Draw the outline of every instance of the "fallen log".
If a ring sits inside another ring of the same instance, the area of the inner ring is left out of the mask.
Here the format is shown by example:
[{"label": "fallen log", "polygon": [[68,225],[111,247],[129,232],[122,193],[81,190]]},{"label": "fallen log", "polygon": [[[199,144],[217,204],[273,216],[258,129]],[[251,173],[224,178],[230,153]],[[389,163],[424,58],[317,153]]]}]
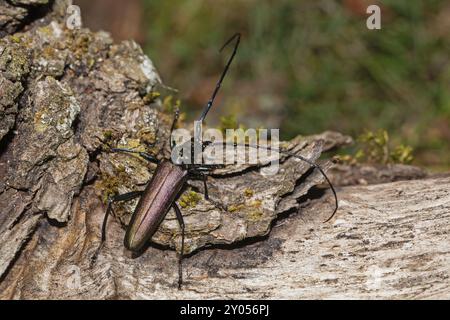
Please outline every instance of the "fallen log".
[{"label": "fallen log", "polygon": [[[341,186],[358,183],[374,185],[343,186],[338,190],[340,207],[335,218],[328,223],[321,223],[333,209],[333,198],[320,187],[324,179],[306,165],[287,156],[282,158],[279,173],[271,178],[259,175],[259,166],[229,167],[217,172],[210,180],[212,202],[201,196],[201,184],[192,183],[182,199],[187,228],[187,256],[184,263],[184,290],[177,290],[177,256],[180,240],[179,228],[171,211],[145,251],[138,257],[131,256],[123,247],[124,231],[134,204],[118,206],[115,217],[108,226],[108,239],[95,264],[91,265],[91,258],[100,240],[100,227],[105,209],[104,200],[112,194],[143,188],[155,169],[138,158],[111,153],[110,148],[118,145],[131,147],[166,156],[171,116],[165,112],[155,94],[161,81],[152,63],[136,43],[129,40],[116,45],[104,32],[93,33],[86,29],[69,30],[65,24],[67,2],[62,0],[26,5],[27,0],[22,0],[20,8],[8,3],[0,3],[8,9],[2,19],[7,27],[0,35],[0,174],[0,299],[138,299],[275,298],[288,299],[311,298],[449,298],[449,214],[450,210],[449,177],[430,177],[418,168],[398,166],[381,168],[340,166],[333,169],[333,179]],[[322,152],[350,143],[352,139],[337,133],[327,132],[320,135],[297,138],[283,144],[283,148],[316,160]]]}]

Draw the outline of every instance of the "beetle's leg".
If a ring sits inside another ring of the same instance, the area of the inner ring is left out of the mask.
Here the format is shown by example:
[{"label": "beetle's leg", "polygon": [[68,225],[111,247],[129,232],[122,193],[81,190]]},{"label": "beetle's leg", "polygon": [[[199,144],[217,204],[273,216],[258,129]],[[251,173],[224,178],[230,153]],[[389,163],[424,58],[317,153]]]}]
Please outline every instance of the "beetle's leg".
[{"label": "beetle's leg", "polygon": [[182,234],[181,243],[181,253],[179,254],[178,265],[178,271],[179,275],[178,284],[178,289],[181,289],[182,283],[182,263],[184,252],[185,227],[184,220],[181,212],[177,204],[174,201],[173,205],[176,215],[178,221],[181,229],[181,236]]},{"label": "beetle's leg", "polygon": [[194,167],[193,171],[203,172],[208,173],[210,173],[211,170],[225,168],[225,165],[221,164],[202,164],[204,165]]},{"label": "beetle's leg", "polygon": [[109,199],[108,202],[106,213],[103,221],[102,228],[102,241],[103,243],[106,239],[106,232],[107,220],[109,215],[112,210],[112,205],[114,202],[127,201],[134,199],[142,195],[144,191],[134,191],[120,195],[116,195]]},{"label": "beetle's leg", "polygon": [[150,162],[157,164],[159,163],[159,160],[157,159],[153,156],[148,153],[144,152],[136,151],[130,149],[122,148],[112,148],[111,151],[116,152],[132,153],[140,155],[141,157]]},{"label": "beetle's leg", "polygon": [[207,183],[207,175],[203,172],[197,172],[196,175],[198,177],[201,179],[202,179],[204,187],[204,196],[206,200],[209,200],[209,197]]},{"label": "beetle's leg", "polygon": [[204,187],[204,195],[206,200],[210,200],[209,199],[207,184],[207,176],[206,174],[202,174],[202,176]]},{"label": "beetle's leg", "polygon": [[204,194],[205,200],[206,200],[213,204],[218,208],[219,208],[224,211],[227,211],[227,207],[222,203],[216,200],[209,197],[209,194],[207,184],[207,174],[201,170],[206,170],[209,168],[205,167],[196,167],[195,169],[191,169],[189,173],[189,179],[196,179],[194,180],[202,179],[204,187]]},{"label": "beetle's leg", "polygon": [[198,167],[190,171],[190,178],[194,178],[193,179],[198,178],[202,179],[204,187],[204,196],[206,200],[210,200],[209,197],[208,189],[207,184],[207,175],[204,171],[210,170],[209,168],[205,167]]},{"label": "beetle's leg", "polygon": [[142,195],[144,191],[134,191],[120,195],[116,195],[112,197],[108,200],[107,209],[105,213],[105,214],[102,225],[101,241],[96,251],[92,257],[91,260],[91,266],[94,264],[102,247],[106,239],[106,231],[107,221],[111,211],[112,211],[112,204],[115,202],[124,201],[128,201],[138,197]]}]

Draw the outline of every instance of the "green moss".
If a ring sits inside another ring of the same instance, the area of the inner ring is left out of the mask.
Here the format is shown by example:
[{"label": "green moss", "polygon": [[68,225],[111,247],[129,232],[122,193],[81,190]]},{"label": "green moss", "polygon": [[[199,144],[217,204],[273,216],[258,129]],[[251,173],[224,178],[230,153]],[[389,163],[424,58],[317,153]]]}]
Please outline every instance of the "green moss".
[{"label": "green moss", "polygon": [[40,32],[47,35],[48,36],[53,36],[53,29],[48,25],[46,26],[41,27],[37,30]]},{"label": "green moss", "polygon": [[178,202],[181,207],[184,208],[190,208],[195,207],[200,200],[201,200],[201,196],[196,192],[192,190],[188,190],[190,191],[185,192],[180,198]]},{"label": "green moss", "polygon": [[15,43],[19,43],[21,42],[21,38],[20,37],[15,35],[11,35],[10,37],[11,41]]},{"label": "green moss", "polygon": [[232,205],[228,206],[227,210],[232,213],[235,212],[243,210],[245,207],[245,205],[243,204],[235,204],[237,205]]},{"label": "green moss", "polygon": [[224,133],[222,134],[226,134],[226,129],[243,129],[244,131],[246,130],[246,126],[243,124],[238,122],[235,114],[233,114],[226,116],[222,116],[220,119],[219,130],[220,130]]},{"label": "green moss", "polygon": [[250,204],[250,206],[257,208],[261,207],[262,203],[262,201],[260,200],[253,200]]},{"label": "green moss", "polygon": [[163,100],[163,110],[168,113],[173,113],[176,109],[180,109],[181,103],[182,102],[178,99],[177,98],[174,102],[174,99],[172,95],[167,95]]},{"label": "green moss", "polygon": [[44,58],[49,59],[50,59],[54,57],[56,52],[55,49],[51,46],[45,46],[42,51]]},{"label": "green moss", "polygon": [[103,133],[103,135],[106,140],[110,140],[112,138],[113,134],[114,133],[110,130],[105,130]]},{"label": "green moss", "polygon": [[126,169],[124,165],[119,164],[117,168],[117,171],[120,173],[124,173]]},{"label": "green moss", "polygon": [[397,163],[408,164],[412,162],[413,160],[413,154],[412,156],[413,148],[410,146],[406,146],[402,144],[398,146],[397,146],[393,152],[391,153],[391,157],[393,161]]},{"label": "green moss", "polygon": [[252,221],[259,221],[264,215],[262,211],[257,209],[261,208],[262,201],[260,200],[254,200],[247,203],[235,204],[231,205],[227,208],[228,212],[233,213],[241,212],[245,215],[247,220]]},{"label": "green moss", "polygon": [[145,129],[141,129],[137,134],[137,138],[138,137],[141,143],[149,145],[153,145],[156,141],[156,135],[154,131],[150,128],[143,128]]},{"label": "green moss", "polygon": [[107,203],[107,202],[110,197],[118,194],[118,190],[120,185],[126,185],[130,181],[130,177],[128,175],[125,170],[125,166],[122,165],[118,165],[114,172],[114,175],[110,175],[106,173],[102,173],[101,177],[95,185],[95,188],[100,192],[103,203]]},{"label": "green moss", "polygon": [[89,51],[89,47],[92,40],[90,36],[87,34],[81,34],[77,36],[76,36],[70,44],[71,44],[72,50],[76,59],[79,60],[83,60],[83,58]]},{"label": "green moss", "polygon": [[34,127],[36,131],[41,133],[45,131],[46,131],[50,124],[50,120],[45,119],[48,118],[46,111],[47,110],[38,110],[40,111],[36,111],[34,115]]},{"label": "green moss", "polygon": [[149,104],[153,102],[162,95],[160,93],[156,91],[153,91],[148,93],[144,96],[143,101],[145,104]]},{"label": "green moss", "polygon": [[247,215],[248,220],[253,222],[261,220],[261,219],[263,216],[263,212],[259,211],[250,211]]},{"label": "green moss", "polygon": [[118,145],[118,147],[123,148],[131,149],[137,151],[145,151],[145,147],[140,143],[140,139],[127,139],[125,143]]},{"label": "green moss", "polygon": [[236,116],[234,114],[232,115],[224,116],[220,117],[220,123],[219,128],[224,134],[226,131],[226,129],[235,129],[239,128],[239,126],[237,122]]},{"label": "green moss", "polygon": [[103,174],[101,180],[96,184],[96,188],[100,190],[101,192],[101,198],[103,203],[107,203],[108,199],[112,196],[117,194],[118,193],[118,189],[120,182],[120,180],[118,176],[112,176],[105,174]]},{"label": "green moss", "polygon": [[29,72],[30,66],[29,51],[23,45],[12,44],[7,46],[4,51],[0,53],[0,68],[7,74],[11,76],[16,79],[20,79]]},{"label": "green moss", "polygon": [[393,145],[391,141],[388,132],[385,130],[381,129],[375,132],[367,131],[358,137],[358,148],[353,156],[347,154],[339,156],[340,161],[351,164],[358,163],[387,164],[392,163],[410,164],[413,159],[413,151],[412,147],[403,144],[397,145]]},{"label": "green moss", "polygon": [[89,69],[91,70],[94,65],[95,65],[96,61],[94,58],[90,57],[89,56],[87,63],[88,70]]},{"label": "green moss", "polygon": [[244,195],[247,197],[252,197],[254,195],[254,191],[248,188],[247,187],[244,191]]}]

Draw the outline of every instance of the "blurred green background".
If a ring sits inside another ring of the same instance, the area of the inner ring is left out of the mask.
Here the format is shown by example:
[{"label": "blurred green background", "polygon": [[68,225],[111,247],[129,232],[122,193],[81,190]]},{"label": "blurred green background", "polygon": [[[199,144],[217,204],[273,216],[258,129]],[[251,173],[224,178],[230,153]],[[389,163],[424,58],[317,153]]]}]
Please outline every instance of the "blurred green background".
[{"label": "blurred green background", "polygon": [[[424,165],[433,170],[450,169],[450,2],[443,0],[393,0],[379,1],[361,0],[277,1],[173,0],[89,1],[73,1],[81,6],[84,25],[95,29],[108,30],[117,40],[133,38],[141,44],[158,69],[166,85],[176,88],[189,121],[198,117],[211,92],[227,58],[227,54],[219,54],[218,49],[235,31],[244,34],[238,53],[227,77],[216,105],[207,120],[209,125],[218,125],[221,116],[235,116],[238,122],[250,127],[280,128],[282,138],[287,139],[299,134],[319,133],[325,130],[336,130],[355,137],[367,130],[386,129],[393,143],[413,146],[415,159],[413,164]],[[378,4],[381,8],[382,30],[368,30],[366,26],[366,7],[371,4]]]}]

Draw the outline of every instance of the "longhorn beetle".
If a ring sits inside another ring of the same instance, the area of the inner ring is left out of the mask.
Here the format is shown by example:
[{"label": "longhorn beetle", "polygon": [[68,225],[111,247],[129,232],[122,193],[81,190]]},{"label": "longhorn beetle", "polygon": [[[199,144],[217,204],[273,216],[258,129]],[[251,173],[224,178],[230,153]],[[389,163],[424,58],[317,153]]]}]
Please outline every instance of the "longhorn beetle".
[{"label": "longhorn beetle", "polygon": [[[160,161],[150,154],[122,148],[114,148],[110,151],[137,154],[146,160],[157,164],[155,172],[143,191],[136,191],[114,196],[109,198],[102,226],[101,241],[90,262],[95,262],[102,246],[106,239],[106,231],[107,221],[112,209],[112,203],[131,200],[140,197],[125,234],[124,244],[127,249],[134,252],[140,252],[157,230],[170,208],[174,208],[181,230],[181,250],[178,261],[178,286],[180,290],[182,283],[182,261],[184,253],[185,226],[182,214],[176,202],[186,183],[190,179],[199,178],[203,180],[205,199],[209,199],[207,185],[207,171],[214,169],[218,165],[202,164],[174,164],[171,160],[165,159]],[[217,83],[215,88],[198,121],[203,122],[212,105],[239,46],[241,35],[237,32],[221,47],[220,52],[235,39],[234,49]],[[242,146],[256,148],[262,148],[286,154],[306,162],[313,168],[319,170],[329,184],[335,199],[335,207],[332,214],[325,222],[329,221],[334,215],[338,208],[338,202],[336,192],[331,182],[321,167],[312,161],[293,153],[273,148],[255,145],[231,143],[235,146]],[[216,142],[206,141],[201,144],[202,152],[208,145],[218,143],[224,145],[228,142]],[[172,122],[171,133],[175,127],[179,115],[178,109]],[[173,140],[170,149],[175,147]]]}]

